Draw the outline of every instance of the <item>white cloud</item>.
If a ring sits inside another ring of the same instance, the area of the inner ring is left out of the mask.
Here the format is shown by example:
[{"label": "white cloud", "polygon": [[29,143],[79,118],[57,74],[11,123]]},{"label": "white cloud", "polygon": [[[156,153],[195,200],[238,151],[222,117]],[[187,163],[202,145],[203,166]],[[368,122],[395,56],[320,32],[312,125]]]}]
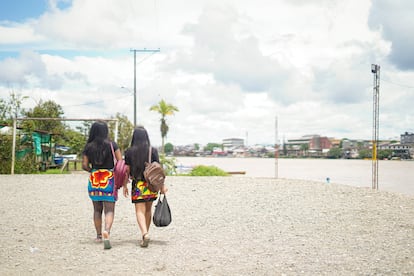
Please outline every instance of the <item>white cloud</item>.
[{"label": "white cloud", "polygon": [[380,30],[384,38],[392,43],[390,58],[391,62],[395,64],[399,68],[403,70],[414,70],[414,54],[412,50],[414,47],[414,38],[412,34],[414,23],[414,19],[412,15],[414,8],[414,2],[408,0],[404,0],[396,2],[391,0],[373,0],[372,8],[369,19],[369,26],[376,30]]},{"label": "white cloud", "polygon": [[45,38],[36,34],[35,33],[31,25],[15,24],[10,25],[6,23],[4,26],[0,26],[0,45],[11,45],[7,47],[11,50],[13,49],[13,45],[17,45],[25,43],[36,43],[41,41]]},{"label": "white cloud", "polygon": [[137,53],[137,120],[149,129],[153,142],[160,144],[158,115],[148,108],[162,99],[177,106],[180,110],[176,115],[166,118],[171,127],[167,140],[175,144],[219,142],[224,138],[233,137],[248,138],[249,143],[274,143],[275,133],[275,117],[278,116],[279,138],[293,138],[304,134],[315,133],[328,136],[370,139],[372,119],[372,84],[371,63],[381,64],[380,138],[395,137],[406,131],[413,131],[412,121],[414,112],[410,105],[413,101],[413,69],[412,53],[403,45],[411,45],[409,31],[414,24],[406,11],[410,10],[410,3],[402,1],[401,6],[389,1],[269,1],[226,0],[202,1],[138,1],[114,0],[102,2],[97,0],[84,1],[74,0],[69,7],[61,10],[52,1],[49,9],[41,17],[17,24],[0,22],[0,50],[6,52],[16,48],[20,53],[0,58],[0,96],[6,98],[10,89],[16,88],[33,99],[26,102],[25,107],[32,107],[37,100],[54,100],[63,107],[66,117],[108,117],[118,112],[128,115],[133,121],[133,55],[130,49],[161,48],[161,53]]}]

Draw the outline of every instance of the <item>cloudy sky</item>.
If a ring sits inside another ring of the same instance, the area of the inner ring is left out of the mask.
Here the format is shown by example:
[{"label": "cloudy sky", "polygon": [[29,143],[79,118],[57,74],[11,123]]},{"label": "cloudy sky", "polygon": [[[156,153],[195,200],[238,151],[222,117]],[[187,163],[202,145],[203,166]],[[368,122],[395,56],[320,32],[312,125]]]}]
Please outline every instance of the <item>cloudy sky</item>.
[{"label": "cloudy sky", "polygon": [[119,112],[128,116],[133,123],[134,59],[132,49],[161,49],[158,53],[138,52],[136,69],[137,105],[137,121],[148,129],[154,144],[160,144],[159,115],[149,111],[149,107],[163,99],[179,108],[177,115],[167,117],[170,128],[167,140],[175,145],[216,142],[233,137],[246,139],[248,144],[275,143],[275,122],[277,118],[279,140],[294,138],[307,134],[316,134],[339,138],[372,139],[373,76],[370,64],[380,64],[380,139],[396,139],[404,132],[414,132],[414,0],[255,0],[173,0],[87,0],[0,0],[0,96],[5,99],[13,92],[29,97],[24,103],[24,108],[33,108],[39,100],[52,100],[61,105],[67,118],[107,118]]}]

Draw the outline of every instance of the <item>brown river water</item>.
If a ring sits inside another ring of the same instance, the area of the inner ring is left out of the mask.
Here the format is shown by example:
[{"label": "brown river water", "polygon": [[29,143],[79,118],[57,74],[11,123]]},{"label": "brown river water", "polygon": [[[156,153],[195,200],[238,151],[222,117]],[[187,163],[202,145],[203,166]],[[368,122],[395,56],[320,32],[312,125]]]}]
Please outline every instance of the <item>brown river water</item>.
[{"label": "brown river water", "polygon": [[[372,188],[372,160],[347,160],[341,159],[337,160],[321,159],[278,159],[278,160],[267,158],[230,158],[220,157],[216,158],[210,157],[176,157],[176,166],[186,168],[198,165],[214,165],[228,172],[245,172],[244,176],[253,177],[273,177],[293,179],[313,180],[328,183],[335,183],[353,186]],[[380,160],[378,164],[378,186],[380,190],[399,193],[409,195],[414,195],[414,161],[384,161]]]}]

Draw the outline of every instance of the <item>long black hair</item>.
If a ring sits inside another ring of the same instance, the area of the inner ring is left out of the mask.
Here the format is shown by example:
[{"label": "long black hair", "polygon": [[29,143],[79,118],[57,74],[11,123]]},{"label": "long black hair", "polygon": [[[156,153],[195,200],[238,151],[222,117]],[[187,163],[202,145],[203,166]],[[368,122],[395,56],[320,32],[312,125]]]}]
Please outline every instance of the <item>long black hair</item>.
[{"label": "long black hair", "polygon": [[108,126],[105,122],[101,121],[96,121],[98,122],[93,123],[90,130],[88,140],[85,149],[92,154],[88,157],[93,159],[89,161],[97,165],[102,165],[105,161],[112,153],[110,146],[110,142],[108,138]]},{"label": "long black hair", "polygon": [[131,146],[128,150],[130,155],[131,162],[130,173],[132,176],[137,178],[141,177],[145,168],[145,162],[149,162],[148,161],[150,142],[149,136],[147,130],[142,126],[137,126],[134,130],[131,142]]}]

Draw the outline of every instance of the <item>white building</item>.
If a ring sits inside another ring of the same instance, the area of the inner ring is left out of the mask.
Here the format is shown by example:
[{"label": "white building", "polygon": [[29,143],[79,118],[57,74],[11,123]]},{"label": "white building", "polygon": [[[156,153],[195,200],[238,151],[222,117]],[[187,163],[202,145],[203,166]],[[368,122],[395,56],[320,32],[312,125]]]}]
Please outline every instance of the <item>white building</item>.
[{"label": "white building", "polygon": [[224,151],[231,149],[240,148],[240,147],[244,147],[244,139],[238,138],[226,138],[228,139],[223,139],[222,144],[223,142],[223,147]]}]

